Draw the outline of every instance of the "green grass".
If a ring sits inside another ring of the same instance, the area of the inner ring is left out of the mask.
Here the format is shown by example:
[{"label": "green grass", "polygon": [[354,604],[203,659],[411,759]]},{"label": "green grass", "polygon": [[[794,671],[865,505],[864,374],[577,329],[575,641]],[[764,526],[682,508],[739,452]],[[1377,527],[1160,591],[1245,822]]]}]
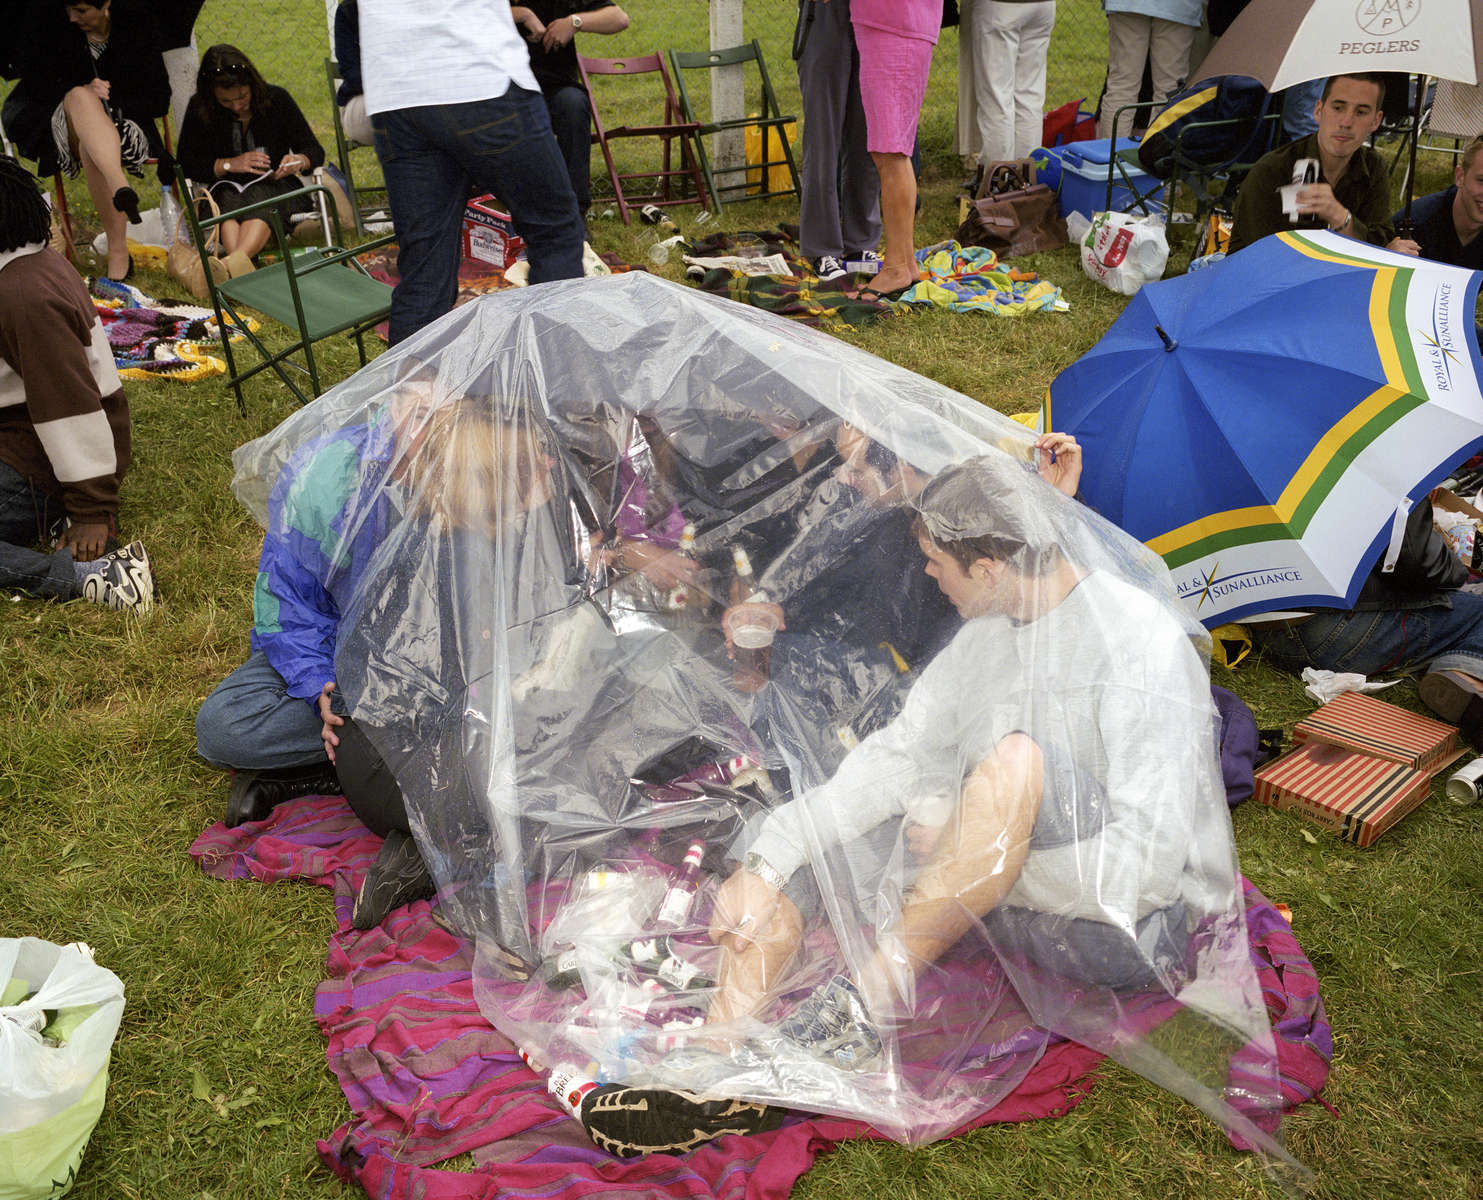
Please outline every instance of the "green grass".
[{"label": "green grass", "polygon": [[[212,686],[244,656],[259,532],[229,493],[230,451],[293,411],[281,388],[263,378],[249,384],[246,420],[221,384],[130,383],[137,459],[126,485],[123,526],[150,545],[166,602],[146,623],[89,607],[22,601],[0,605],[0,906],[7,934],[87,941],[125,981],[128,1003],[114,1055],[109,1100],[74,1193],[81,1200],[187,1200],[354,1195],[318,1165],[312,1146],[350,1115],[326,1063],[311,1008],[333,922],[329,894],[305,885],[222,884],[201,876],[184,850],[223,811],[225,779],[193,756],[192,715]],[[1483,1004],[1479,1003],[1483,933],[1483,808],[1457,808],[1437,793],[1371,850],[1360,850],[1250,803],[1233,815],[1243,868],[1269,895],[1293,907],[1296,932],[1317,967],[1337,1043],[1327,1095],[1340,1117],[1308,1105],[1286,1124],[1289,1148],[1317,1173],[1313,1195],[1331,1200],[1455,1200],[1483,1195]],[[1187,1104],[1111,1064],[1081,1106],[1065,1119],[989,1129],[916,1151],[883,1143],[845,1144],[812,1169],[795,1191],[805,1200],[865,1197],[1260,1197],[1274,1194],[1251,1159],[1231,1152],[1219,1130]],[[1033,264],[1065,289],[1071,313],[1012,320],[925,314],[886,321],[847,339],[1006,413],[1034,407],[1052,377],[1095,342],[1124,302],[1085,280],[1070,249],[1039,256]],[[927,149],[920,244],[955,229],[959,164],[951,154],[951,88],[940,63],[923,139]],[[1290,725],[1314,707],[1294,680],[1254,661],[1214,676],[1248,700],[1262,725]],[[790,204],[728,206],[723,228],[761,228],[796,215]],[[595,221],[596,246],[641,260],[647,232]],[[333,379],[354,369],[354,352],[341,346],[328,356]],[[1445,169],[1430,160],[1422,186],[1439,187]],[[1385,697],[1416,708],[1409,684]],[[146,272],[144,290],[168,291],[164,277]],[[787,58],[769,51],[781,84]]]}]

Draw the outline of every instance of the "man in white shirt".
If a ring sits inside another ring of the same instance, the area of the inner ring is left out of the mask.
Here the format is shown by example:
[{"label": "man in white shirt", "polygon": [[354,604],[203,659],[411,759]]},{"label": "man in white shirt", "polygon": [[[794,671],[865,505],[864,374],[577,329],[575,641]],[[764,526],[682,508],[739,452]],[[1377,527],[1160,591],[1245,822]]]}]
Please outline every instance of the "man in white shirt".
[{"label": "man in white shirt", "polygon": [[530,68],[527,49],[514,24],[509,5],[495,0],[360,0],[360,36],[366,107],[372,118],[375,147],[383,168],[398,241],[400,280],[393,295],[388,339],[395,345],[452,308],[456,297],[462,216],[470,194],[493,192],[502,200],[526,244],[532,284],[582,276],[583,225],[545,104]]}]

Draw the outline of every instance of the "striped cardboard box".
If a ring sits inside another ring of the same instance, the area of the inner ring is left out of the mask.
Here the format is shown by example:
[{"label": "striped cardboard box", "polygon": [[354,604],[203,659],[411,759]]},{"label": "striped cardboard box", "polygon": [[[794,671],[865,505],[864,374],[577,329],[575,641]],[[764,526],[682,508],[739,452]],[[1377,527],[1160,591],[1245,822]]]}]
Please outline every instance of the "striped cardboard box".
[{"label": "striped cardboard box", "polygon": [[1347,692],[1325,704],[1294,727],[1293,738],[1295,744],[1318,742],[1349,748],[1374,757],[1392,761],[1434,775],[1466,752],[1456,728],[1434,719],[1414,713],[1361,693]]},{"label": "striped cardboard box", "polygon": [[1283,811],[1291,810],[1365,848],[1420,804],[1429,791],[1430,775],[1406,765],[1322,743],[1309,743],[1255,771],[1255,797],[1259,802]]}]

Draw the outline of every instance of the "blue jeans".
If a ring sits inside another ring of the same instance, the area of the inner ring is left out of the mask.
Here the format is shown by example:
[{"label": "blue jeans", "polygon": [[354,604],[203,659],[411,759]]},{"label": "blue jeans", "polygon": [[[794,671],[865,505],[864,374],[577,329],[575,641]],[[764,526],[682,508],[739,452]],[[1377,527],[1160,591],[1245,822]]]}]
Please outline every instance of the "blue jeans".
[{"label": "blue jeans", "polygon": [[1299,624],[1274,628],[1262,623],[1248,624],[1254,643],[1282,667],[1296,674],[1308,666],[1334,671],[1373,675],[1455,669],[1483,678],[1483,596],[1455,591],[1448,593],[1452,606],[1437,605],[1419,609],[1352,612],[1319,612]]},{"label": "blue jeans", "polygon": [[591,121],[589,97],[581,87],[558,87],[544,94],[554,134],[581,214],[585,214],[591,206],[590,187]]},{"label": "blue jeans", "polygon": [[1317,131],[1317,120],[1312,113],[1321,96],[1326,79],[1320,78],[1291,85],[1282,93],[1281,141],[1285,144]]},{"label": "blue jeans", "polygon": [[31,546],[48,540],[59,532],[66,515],[63,497],[41,487],[0,461],[0,586],[47,598],[70,600],[80,595],[72,554],[66,549],[48,553],[32,550]]},{"label": "blue jeans", "polygon": [[531,284],[581,276],[584,229],[543,96],[512,84],[501,97],[472,102],[404,108],[373,116],[374,145],[383,168],[399,249],[399,281],[392,297],[388,339],[393,346],[452,309],[456,297],[464,207],[471,193],[497,193],[526,244]]},{"label": "blue jeans", "polygon": [[[316,704],[288,694],[286,683],[260,650],[225,678],[204,701],[196,717],[197,750],[201,757],[219,767],[253,770],[277,770],[327,761],[321,734],[322,723]],[[343,716],[346,710],[339,691],[333,694],[332,708]]]}]

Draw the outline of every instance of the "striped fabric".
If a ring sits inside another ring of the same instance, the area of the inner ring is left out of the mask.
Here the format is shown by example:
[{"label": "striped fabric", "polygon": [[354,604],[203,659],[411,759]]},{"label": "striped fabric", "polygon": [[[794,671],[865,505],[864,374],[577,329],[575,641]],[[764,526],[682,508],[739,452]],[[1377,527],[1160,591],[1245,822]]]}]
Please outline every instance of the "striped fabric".
[{"label": "striped fabric", "polygon": [[[598,1150],[520,1060],[513,1046],[486,1022],[474,1001],[470,945],[439,927],[425,901],[396,910],[380,928],[360,934],[348,929],[354,891],[380,845],[338,798],[307,798],[277,807],[268,821],[232,829],[216,824],[203,833],[189,851],[207,873],[222,880],[308,880],[334,889],[338,931],[330,939],[326,979],[316,991],[315,1016],[327,1039],[327,1056],[353,1115],[316,1148],[333,1172],[380,1200],[521,1200],[531,1197],[643,1196],[727,1200],[783,1200],[817,1156],[842,1139],[880,1136],[860,1122],[793,1114],[777,1132],[722,1140],[682,1157],[659,1155],[620,1161]],[[1282,919],[1249,883],[1246,902],[1255,958],[1278,1040],[1284,1095],[1293,1105],[1314,1096],[1326,1077],[1331,1046],[1313,971]],[[1100,1054],[1027,1027],[1028,1041],[992,1047],[995,1053],[1024,1050],[1034,1064],[1009,1096],[962,1127],[1063,1115],[1085,1095]],[[439,1170],[435,1164],[467,1152],[476,1164],[473,1171]],[[1255,1114],[1264,1128],[1274,1127],[1279,1113]]]}]

